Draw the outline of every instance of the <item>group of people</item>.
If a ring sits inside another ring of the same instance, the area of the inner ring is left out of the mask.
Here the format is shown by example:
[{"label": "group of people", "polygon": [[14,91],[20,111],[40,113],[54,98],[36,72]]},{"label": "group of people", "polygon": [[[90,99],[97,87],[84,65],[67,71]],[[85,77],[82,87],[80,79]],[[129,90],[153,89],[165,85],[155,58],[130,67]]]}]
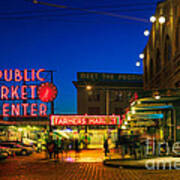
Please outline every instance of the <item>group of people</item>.
[{"label": "group of people", "polygon": [[59,153],[62,153],[63,155],[65,148],[64,143],[65,145],[65,140],[63,139],[59,139],[58,137],[55,139],[54,139],[51,137],[50,136],[46,143],[46,151],[48,154],[50,159],[55,158],[53,159],[58,159],[59,157]]},{"label": "group of people", "polygon": [[[54,158],[55,159],[59,159],[59,154],[61,154],[61,157],[62,159],[65,154],[66,159],[68,155],[68,151],[72,149],[72,144],[69,139],[60,138],[62,139],[60,139],[57,135],[56,139],[54,139],[50,136],[46,143],[46,152],[47,152],[50,159]],[[74,145],[75,147],[75,151],[78,152],[79,152],[79,146],[78,139],[75,139]]]}]

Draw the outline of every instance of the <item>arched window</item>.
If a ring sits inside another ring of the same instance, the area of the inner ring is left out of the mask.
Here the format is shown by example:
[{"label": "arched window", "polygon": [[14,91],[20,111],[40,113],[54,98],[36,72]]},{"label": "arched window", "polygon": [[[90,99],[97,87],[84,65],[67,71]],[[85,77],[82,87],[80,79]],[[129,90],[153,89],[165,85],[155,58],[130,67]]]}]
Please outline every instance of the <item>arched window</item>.
[{"label": "arched window", "polygon": [[153,63],[153,59],[150,59],[150,71],[149,69],[150,75],[150,79],[152,79],[153,75],[153,70],[154,66]]},{"label": "arched window", "polygon": [[166,37],[165,43],[164,56],[165,63],[169,61],[170,61],[172,54],[172,49],[170,39],[168,35]]},{"label": "arched window", "polygon": [[180,18],[177,25],[176,34],[176,41],[175,39],[176,43],[176,50],[180,50]]},{"label": "arched window", "polygon": [[159,70],[160,72],[161,66],[161,60],[160,53],[159,49],[157,49],[156,58],[156,74]]}]

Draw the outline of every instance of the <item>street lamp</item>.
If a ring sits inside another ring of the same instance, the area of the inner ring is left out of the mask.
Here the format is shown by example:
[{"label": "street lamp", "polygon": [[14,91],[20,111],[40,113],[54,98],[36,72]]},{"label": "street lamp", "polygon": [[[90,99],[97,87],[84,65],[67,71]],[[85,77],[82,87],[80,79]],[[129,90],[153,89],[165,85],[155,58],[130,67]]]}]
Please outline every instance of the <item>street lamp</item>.
[{"label": "street lamp", "polygon": [[140,65],[140,61],[137,61],[136,64],[137,67],[140,67],[141,63]]},{"label": "street lamp", "polygon": [[160,16],[159,18],[159,22],[160,24],[164,24],[166,20],[164,16]]},{"label": "street lamp", "polygon": [[145,37],[146,36],[149,36],[150,33],[148,29],[147,28],[144,32]]},{"label": "street lamp", "polygon": [[154,23],[156,21],[156,17],[155,16],[151,16],[150,18],[150,22]]},{"label": "street lamp", "polygon": [[139,56],[140,59],[144,59],[144,54],[142,52]]}]

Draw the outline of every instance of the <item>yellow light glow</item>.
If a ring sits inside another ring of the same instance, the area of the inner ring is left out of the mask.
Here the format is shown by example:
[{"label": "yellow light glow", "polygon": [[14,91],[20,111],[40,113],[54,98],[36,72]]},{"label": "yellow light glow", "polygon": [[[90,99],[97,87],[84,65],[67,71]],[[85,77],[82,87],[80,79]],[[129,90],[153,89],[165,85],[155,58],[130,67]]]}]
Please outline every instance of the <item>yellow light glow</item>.
[{"label": "yellow light glow", "polygon": [[132,110],[132,114],[135,114],[137,112],[134,110]]},{"label": "yellow light glow", "polygon": [[141,102],[139,101],[137,101],[137,104],[141,104]]},{"label": "yellow light glow", "polygon": [[126,129],[126,126],[124,125],[123,124],[122,129]]},{"label": "yellow light glow", "polygon": [[92,88],[92,86],[88,85],[86,86],[86,90],[91,90]]},{"label": "yellow light glow", "polygon": [[158,95],[156,95],[155,98],[155,99],[159,100],[157,99],[160,99],[160,96]]},{"label": "yellow light glow", "polygon": [[22,128],[18,128],[18,131],[21,132],[24,130]]}]

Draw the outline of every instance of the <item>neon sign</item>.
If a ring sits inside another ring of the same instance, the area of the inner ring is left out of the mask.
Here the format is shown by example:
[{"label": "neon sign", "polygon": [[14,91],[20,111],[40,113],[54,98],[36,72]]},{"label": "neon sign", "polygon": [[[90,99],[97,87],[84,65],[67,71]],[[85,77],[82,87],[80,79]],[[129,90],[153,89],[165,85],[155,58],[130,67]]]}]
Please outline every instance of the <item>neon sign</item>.
[{"label": "neon sign", "polygon": [[[2,71],[0,69],[0,80],[9,83],[13,82],[17,85],[4,85],[0,86],[0,99],[1,101],[5,101],[2,106],[2,114],[4,117],[15,116],[47,116],[47,104],[43,103],[27,103],[27,100],[32,100],[39,99],[43,102],[48,102],[52,101],[56,98],[57,92],[57,90],[55,86],[51,83],[45,83],[46,79],[43,76],[44,71],[45,73],[45,69],[41,69],[37,70],[33,69],[29,70],[26,69],[22,71],[18,69],[12,70],[13,69],[8,70],[6,69]],[[48,87],[45,86],[44,91],[46,92],[48,99],[45,101],[42,100],[42,95],[44,98],[44,94],[40,94],[36,93],[39,92],[43,84],[48,84],[52,85]],[[8,101],[12,101],[13,100],[21,100],[24,102],[22,103],[8,103]],[[33,81],[39,82],[42,84],[40,86],[31,84],[25,82],[35,82]]]},{"label": "neon sign", "polygon": [[101,115],[97,116],[93,115],[50,115],[51,125],[57,126],[57,125],[61,126],[70,125],[117,125],[117,123],[120,119],[120,116],[116,116],[114,115],[110,116],[106,115]]},{"label": "neon sign", "polygon": [[38,95],[41,101],[46,102],[50,102],[54,100],[56,98],[57,94],[57,89],[55,85],[51,83],[47,83],[49,82],[45,83],[42,83],[38,88]]}]

